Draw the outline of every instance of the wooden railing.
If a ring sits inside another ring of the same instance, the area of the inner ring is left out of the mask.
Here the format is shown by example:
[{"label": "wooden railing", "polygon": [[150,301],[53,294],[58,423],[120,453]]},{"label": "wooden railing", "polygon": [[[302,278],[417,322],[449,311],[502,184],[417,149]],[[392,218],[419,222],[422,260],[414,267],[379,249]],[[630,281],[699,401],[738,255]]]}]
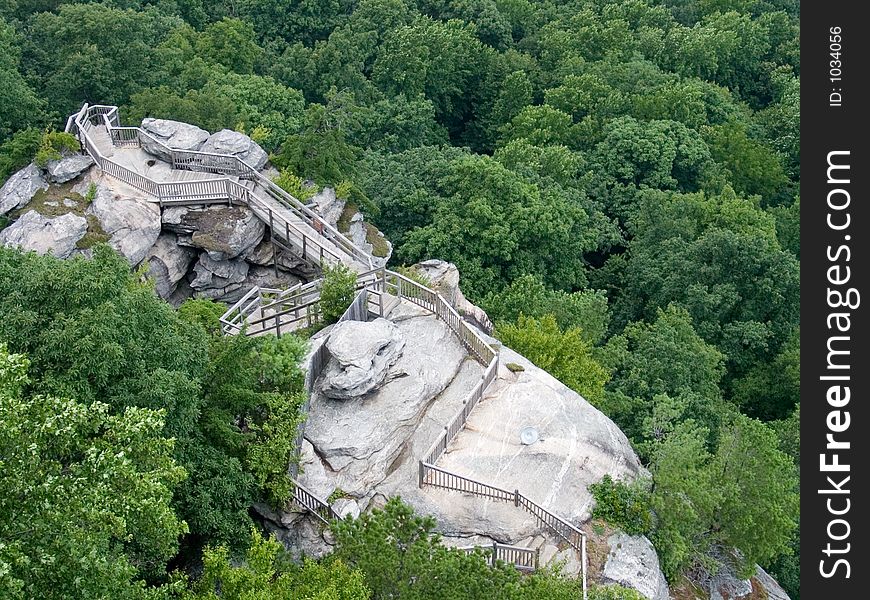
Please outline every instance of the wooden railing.
[{"label": "wooden railing", "polygon": [[294,480],[294,485],[293,500],[299,505],[307,510],[323,522],[328,525],[332,519],[341,519],[328,502],[320,499],[314,494],[298,482]]},{"label": "wooden railing", "polygon": [[[273,236],[284,240],[287,249],[315,265],[341,263],[343,258],[320,240],[326,240],[354,260],[370,268],[374,267],[374,259],[331,226],[323,221],[319,215],[236,156],[223,154],[172,149],[138,127],[120,127],[117,107],[85,104],[80,111],[67,120],[67,130],[78,129],[84,147],[103,171],[158,199],[161,205],[203,201],[237,201],[247,204],[262,221],[269,223]],[[173,182],[157,182],[136,173],[103,155],[89,135],[98,124],[105,127],[113,145],[124,148],[140,147],[143,141],[161,148],[171,159],[174,168],[224,175],[228,177],[204,180]],[[229,177],[252,180],[267,194],[270,199],[316,232],[317,236],[308,235],[282,213],[273,209],[270,203]]]},{"label": "wooden railing", "polygon": [[480,553],[488,554],[490,566],[495,567],[499,561],[509,564],[522,571],[531,572],[537,570],[539,566],[539,550],[503,544],[494,541],[491,545],[467,546],[454,548],[467,554]]}]

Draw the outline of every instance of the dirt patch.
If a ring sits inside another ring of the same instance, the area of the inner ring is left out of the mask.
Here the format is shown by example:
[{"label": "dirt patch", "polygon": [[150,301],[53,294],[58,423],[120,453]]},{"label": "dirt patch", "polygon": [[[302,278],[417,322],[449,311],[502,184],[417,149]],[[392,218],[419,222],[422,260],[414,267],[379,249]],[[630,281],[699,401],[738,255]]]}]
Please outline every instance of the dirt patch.
[{"label": "dirt patch", "polygon": [[587,537],[588,580],[592,582],[601,582],[603,576],[604,568],[611,548],[606,539],[619,530],[600,519],[594,519],[582,525],[581,529],[586,533]]},{"label": "dirt patch", "polygon": [[673,600],[709,600],[709,596],[705,590],[689,580],[685,576],[681,576],[679,580],[674,584],[670,586],[670,593]]}]

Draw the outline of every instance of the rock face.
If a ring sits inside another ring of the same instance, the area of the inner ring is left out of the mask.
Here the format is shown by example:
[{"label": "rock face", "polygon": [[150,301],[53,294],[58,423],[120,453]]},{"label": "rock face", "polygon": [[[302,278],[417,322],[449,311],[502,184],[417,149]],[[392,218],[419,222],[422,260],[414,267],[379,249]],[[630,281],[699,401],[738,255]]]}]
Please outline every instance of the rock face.
[{"label": "rock face", "polygon": [[234,155],[256,170],[262,169],[268,160],[268,154],[255,142],[247,135],[231,130],[225,129],[210,135],[200,149],[200,151]]},{"label": "rock face", "polygon": [[755,598],[767,598],[771,600],[789,600],[789,596],[773,578],[760,567],[756,566],[756,573],[749,579],[744,579],[736,575],[734,569],[726,561],[714,577],[708,581],[706,587],[710,600],[735,600]]},{"label": "rock face", "polygon": [[46,166],[46,178],[49,182],[56,183],[64,183],[76,178],[90,168],[94,163],[93,159],[88,155],[84,154],[72,154],[64,156],[58,160],[50,160]]},{"label": "rock face", "polygon": [[669,592],[666,580],[660,568],[657,555],[650,541],[644,536],[630,536],[621,532],[611,536],[607,539],[610,550],[605,566],[603,576],[603,583],[614,583],[636,590],[650,600],[668,600]]},{"label": "rock face", "polygon": [[326,343],[328,349],[333,359],[327,368],[322,381],[321,390],[326,397],[338,400],[346,400],[362,396],[372,391],[383,382],[389,369],[399,358],[405,345],[405,341],[396,325],[385,319],[381,318],[371,322],[348,321],[340,323],[334,327]]},{"label": "rock face", "polygon": [[[368,508],[372,500],[381,495],[382,485],[388,477],[397,477],[404,486],[403,491],[416,488],[416,463],[412,474],[398,470],[398,464],[409,455],[409,445],[419,426],[433,400],[451,384],[465,359],[463,348],[445,325],[428,316],[421,316],[394,323],[406,342],[400,357],[389,370],[383,384],[366,396],[337,401],[327,397],[321,392],[322,379],[315,382],[305,435],[315,451],[311,459],[323,465],[317,469],[303,463],[302,484],[328,492],[325,497],[338,487],[357,500],[362,508]],[[430,432],[424,431],[425,445],[431,444]]]},{"label": "rock face", "polygon": [[0,232],[0,245],[19,247],[26,251],[34,251],[40,254],[49,254],[62,259],[69,258],[76,249],[76,244],[85,234],[87,230],[87,219],[70,213],[53,218],[48,218],[31,209],[23,215],[14,223]]},{"label": "rock face", "polygon": [[0,216],[11,211],[24,206],[31,201],[37,191],[47,189],[48,185],[43,176],[41,170],[33,163],[12,175],[0,189]]},{"label": "rock face", "polygon": [[325,222],[334,228],[338,227],[338,221],[342,214],[345,207],[345,201],[336,197],[334,188],[329,187],[325,187],[310,199],[307,204],[311,208],[321,216]]},{"label": "rock face", "polygon": [[129,261],[132,267],[142,262],[157,241],[161,231],[160,207],[143,199],[122,194],[115,190],[104,185],[99,185],[93,201],[87,211],[96,217],[104,231],[110,236],[109,244]]},{"label": "rock face", "polygon": [[[176,121],[160,119],[144,118],[140,127],[161,143],[173,149],[186,150],[199,150],[209,136],[208,132],[196,126]],[[171,162],[171,155],[161,146],[145,138],[142,146],[143,150],[166,161]]]},{"label": "rock face", "polygon": [[155,244],[149,251],[146,257],[149,267],[149,275],[154,278],[156,290],[159,296],[164,299],[169,299],[176,290],[180,281],[184,278],[192,261],[196,258],[196,252],[188,248],[178,245],[176,234],[169,232],[164,232],[159,235]]},{"label": "rock face", "polygon": [[262,241],[265,230],[265,224],[247,208],[236,206],[211,206],[204,209],[185,207],[171,207],[164,210],[162,220],[164,227],[179,234],[179,243],[205,250],[213,260],[224,260],[233,259],[251,251]]},{"label": "rock face", "polygon": [[428,279],[430,283],[429,287],[441,294],[444,299],[448,302],[464,317],[486,333],[492,333],[493,325],[487,314],[482,309],[471,303],[466,299],[459,286],[459,271],[455,265],[441,260],[426,260],[412,266]]},{"label": "rock face", "polygon": [[208,253],[202,253],[193,270],[194,276],[189,285],[193,288],[195,297],[220,300],[228,294],[242,289],[250,266],[243,259],[223,260],[213,260]]}]

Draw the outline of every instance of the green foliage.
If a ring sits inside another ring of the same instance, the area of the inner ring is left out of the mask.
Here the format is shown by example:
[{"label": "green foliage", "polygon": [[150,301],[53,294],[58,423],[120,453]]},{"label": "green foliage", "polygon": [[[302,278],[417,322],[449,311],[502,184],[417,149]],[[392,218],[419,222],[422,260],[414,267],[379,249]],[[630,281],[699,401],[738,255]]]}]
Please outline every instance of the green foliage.
[{"label": "green foliage", "polygon": [[606,585],[591,585],[588,591],[588,596],[589,600],[643,600],[644,596],[639,592],[633,589],[623,587],[617,584],[608,584]]},{"label": "green foliage", "polygon": [[311,104],[305,112],[305,125],[302,133],[289,136],[285,141],[279,153],[271,158],[276,167],[298,173],[323,185],[333,185],[352,178],[355,171],[355,165],[358,149],[347,141],[345,130],[340,126],[341,116],[334,114],[340,109],[330,105]]},{"label": "green foliage", "polygon": [[34,157],[34,161],[39,167],[44,167],[52,160],[59,160],[66,153],[71,153],[78,152],[81,147],[77,139],[71,134],[62,132],[46,131],[42,137],[39,148]]},{"label": "green foliage", "polygon": [[412,600],[434,600],[444,598],[473,598],[496,597],[508,600],[535,600],[541,598],[568,600],[580,595],[580,581],[562,578],[546,570],[522,578],[514,567],[503,564],[490,568],[482,553],[469,554],[443,546],[434,531],[434,518],[418,516],[397,498],[391,498],[383,509],[375,509],[354,520],[333,523],[336,545],[333,557],[362,572],[375,600],[393,598]]},{"label": "green foliage", "polygon": [[97,245],[92,260],[80,258],[66,261],[5,249],[0,251],[0,304],[8,317],[0,328],[0,339],[8,339],[13,352],[26,352],[32,362],[33,379],[29,386],[34,392],[107,404],[114,415],[136,407],[165,410],[164,435],[177,439],[173,456],[190,476],[176,488],[173,506],[201,542],[243,543],[251,522],[246,510],[255,501],[282,503],[290,493],[287,469],[294,451],[293,442],[301,403],[302,375],[297,366],[305,350],[301,342],[290,336],[275,338],[219,337],[215,319],[223,312],[218,304],[193,300],[178,313],[154,295],[153,290],[130,274],[128,262],[105,245]]},{"label": "green foliage", "polygon": [[583,338],[581,330],[575,327],[562,331],[552,315],[546,315],[539,319],[520,314],[515,324],[502,324],[497,327],[496,335],[503,344],[518,352],[580,394],[588,401],[597,405],[603,400],[605,383],[609,380],[609,373],[593,357],[591,344]]},{"label": "green foliage", "polygon": [[321,318],[327,324],[336,322],[355,299],[356,291],[356,274],[348,267],[342,264],[332,265],[323,265],[323,282],[320,297]]},{"label": "green foliage", "polygon": [[280,171],[278,176],[274,178],[274,183],[299,200],[303,202],[315,195],[317,192],[316,186],[306,186],[304,180],[286,169]]},{"label": "green foliage", "polygon": [[561,329],[566,330],[573,327],[579,328],[587,341],[597,343],[602,340],[607,330],[609,319],[607,299],[603,292],[592,290],[586,290],[570,293],[559,290],[551,290],[546,288],[540,279],[532,275],[524,275],[515,280],[506,288],[497,293],[489,292],[481,304],[491,319],[497,322],[513,322],[522,314],[532,317],[539,318],[547,314],[553,315]]},{"label": "green foliage", "polygon": [[613,525],[617,526],[630,535],[648,534],[651,526],[650,500],[646,482],[639,481],[631,484],[613,480],[609,475],[605,475],[600,481],[589,486],[590,491],[593,495],[596,504],[593,510],[593,517],[603,519]]},{"label": "green foliage", "polygon": [[[403,0],[217,0],[66,2],[0,2],[0,181],[24,166],[41,150],[42,132],[88,102],[120,105],[127,123],[149,116],[188,121],[208,130],[237,129],[255,137],[282,171],[340,188],[339,195],[364,212],[392,242],[397,264],[439,257],[459,266],[465,295],[486,309],[499,328],[514,327],[521,314],[537,323],[516,333],[536,359],[569,380],[588,359],[614,373],[597,404],[624,429],[666,493],[653,493],[655,539],[669,574],[728,552],[727,544],[753,545],[796,597],[796,563],[779,533],[726,530],[715,520],[733,491],[709,487],[710,471],[741,412],[772,422],[780,448],[794,460],[798,454],[799,219],[800,111],[799,3],[795,0],[653,0],[571,2]],[[95,249],[95,263],[72,260],[68,266],[0,250],[0,337],[33,361],[32,379],[24,392],[107,404],[115,417],[129,408],[165,409],[164,435],[176,438],[174,457],[191,475],[176,487],[172,506],[192,529],[184,544],[247,544],[251,502],[279,502],[289,491],[281,470],[290,459],[295,407],[301,402],[295,347],[272,348],[267,341],[221,341],[216,319],[223,307],[193,302],[174,314],[97,243],[106,238],[91,214],[88,234],[76,245]],[[746,424],[727,461],[763,473],[772,456],[755,457],[743,434],[765,447],[770,441]],[[334,319],[352,298],[346,283],[335,287]],[[557,579],[523,579],[543,582],[533,597],[559,596]],[[58,188],[31,201],[31,208],[50,212]],[[512,598],[517,586],[486,588],[477,595]],[[65,150],[47,144],[38,158],[41,163]],[[582,361],[553,344],[576,342]],[[370,226],[367,239],[383,254],[385,245]],[[304,200],[298,179],[288,177],[287,188]],[[787,531],[787,519],[775,517],[769,530]],[[609,587],[591,589],[590,594],[625,595]]]},{"label": "green foliage", "polygon": [[655,521],[652,537],[666,575],[671,578],[692,564],[714,565],[722,557],[711,554],[718,546],[740,550],[737,566],[744,575],[751,574],[756,563],[790,551],[791,537],[797,525],[798,503],[796,470],[790,458],[778,449],[778,443],[774,432],[761,422],[739,415],[722,430],[715,454],[706,451],[706,433],[689,420],[681,424],[656,448],[651,469],[654,480],[652,499]]},{"label": "green foliage", "polygon": [[227,600],[369,600],[370,594],[361,572],[349,570],[339,559],[320,564],[307,558],[301,567],[286,568],[281,559],[282,547],[276,540],[264,538],[254,530],[250,535],[250,542],[243,564],[237,565],[231,558],[229,549],[223,546],[206,550],[203,560],[203,574],[191,584],[189,589],[180,595],[182,600],[210,600],[220,598]]},{"label": "green foliage", "polygon": [[220,319],[226,311],[225,305],[206,299],[187,299],[178,309],[178,313],[179,317],[188,322],[197,324],[203,328],[208,333],[213,336],[221,334],[221,326]]},{"label": "green foliage", "polygon": [[4,457],[0,469],[0,594],[5,598],[72,598],[89,597],[144,598],[154,596],[143,586],[143,578],[161,577],[166,562],[177,550],[178,537],[188,531],[185,523],[177,518],[171,507],[172,490],[186,475],[172,458],[173,441],[162,437],[164,411],[130,407],[115,415],[104,402],[85,403],[23,391],[28,385],[26,357],[9,353],[5,344],[0,344],[0,453]]},{"label": "green foliage", "polygon": [[5,182],[10,176],[29,164],[39,149],[42,139],[42,132],[34,128],[29,128],[18,131],[0,145],[0,181]]}]

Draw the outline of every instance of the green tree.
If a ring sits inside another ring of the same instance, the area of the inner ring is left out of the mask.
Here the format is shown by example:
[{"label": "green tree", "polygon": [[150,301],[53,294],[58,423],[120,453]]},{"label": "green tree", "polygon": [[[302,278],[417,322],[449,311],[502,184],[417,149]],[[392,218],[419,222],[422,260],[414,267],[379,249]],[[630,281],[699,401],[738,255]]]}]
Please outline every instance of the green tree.
[{"label": "green tree", "polygon": [[226,600],[368,600],[370,593],[361,572],[348,569],[340,560],[332,560],[327,563],[320,563],[307,559],[301,567],[286,568],[281,561],[282,547],[275,539],[263,539],[261,534],[251,531],[250,542],[243,564],[238,565],[232,560],[229,549],[223,546],[206,550],[203,560],[203,574],[190,585],[190,589],[181,595],[182,600],[215,600],[219,598]]},{"label": "green tree", "polygon": [[525,275],[516,279],[506,288],[497,293],[490,292],[483,300],[482,305],[493,322],[515,322],[521,314],[535,318],[540,318],[548,314],[553,315],[560,329],[579,328],[584,339],[594,344],[602,340],[608,328],[609,316],[606,296],[602,292],[594,290],[586,290],[570,293],[559,290],[547,289],[539,278],[532,275]]},{"label": "green tree", "polygon": [[596,406],[602,402],[604,394],[604,386],[609,378],[609,373],[593,357],[591,343],[583,339],[581,330],[575,326],[562,332],[552,314],[537,319],[520,314],[515,324],[499,324],[495,333],[501,342],[527,358],[540,368],[545,370]]},{"label": "green tree", "polygon": [[6,598],[79,598],[83,597],[146,598],[155,595],[144,586],[143,577],[160,578],[167,562],[177,550],[178,537],[187,531],[186,524],[178,519],[171,508],[172,489],[186,474],[172,459],[173,441],[162,437],[164,412],[130,407],[115,415],[103,402],[86,403],[28,392],[27,359],[21,354],[10,354],[5,344],[0,344],[0,455],[0,539],[0,595]]},{"label": "green tree", "polygon": [[752,574],[756,563],[769,561],[780,554],[791,553],[791,537],[796,528],[798,509],[797,472],[792,460],[778,448],[779,443],[774,431],[759,421],[740,415],[723,431],[711,467],[713,477],[720,489],[722,500],[714,516],[714,523],[722,543],[740,550],[740,565],[743,575]]},{"label": "green tree", "polygon": [[341,263],[333,266],[323,265],[323,282],[320,297],[320,306],[323,322],[328,324],[336,322],[342,315],[354,300],[356,293],[356,274],[349,268]]}]

